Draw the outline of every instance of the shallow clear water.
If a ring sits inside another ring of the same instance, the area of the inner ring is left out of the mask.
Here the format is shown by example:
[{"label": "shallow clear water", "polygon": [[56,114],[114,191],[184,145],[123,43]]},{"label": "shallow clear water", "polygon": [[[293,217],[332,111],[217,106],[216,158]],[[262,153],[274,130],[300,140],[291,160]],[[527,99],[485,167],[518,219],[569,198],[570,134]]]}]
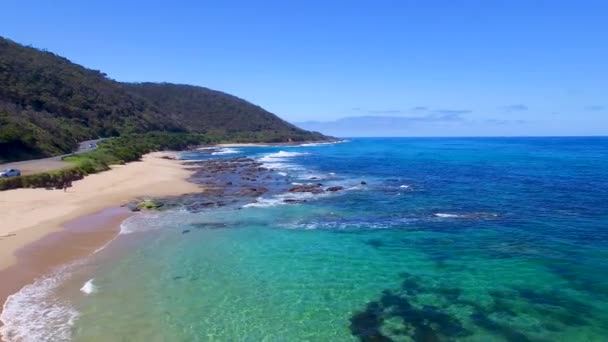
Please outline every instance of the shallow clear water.
[{"label": "shallow clear water", "polygon": [[[307,203],[285,205],[281,196],[261,198],[258,203],[241,208],[223,208],[194,214],[182,211],[138,215],[124,224],[126,233],[75,273],[81,284],[93,277],[85,292],[66,289],[57,296],[79,314],[69,332],[76,341],[293,341],[406,340],[521,341],[603,341],[608,335],[608,138],[571,138],[445,139],[355,139],[347,143],[318,146],[237,148],[211,157],[254,156],[273,166],[293,182],[316,182],[347,187],[346,191],[309,198]],[[195,152],[185,158],[208,158]]]}]

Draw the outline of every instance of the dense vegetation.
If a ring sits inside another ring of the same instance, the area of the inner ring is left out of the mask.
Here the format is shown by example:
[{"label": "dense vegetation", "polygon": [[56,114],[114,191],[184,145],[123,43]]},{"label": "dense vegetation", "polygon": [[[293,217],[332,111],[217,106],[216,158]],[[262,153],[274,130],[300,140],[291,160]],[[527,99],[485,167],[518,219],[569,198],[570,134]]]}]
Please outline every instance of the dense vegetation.
[{"label": "dense vegetation", "polygon": [[206,88],[184,85],[143,83],[139,84],[125,84],[109,79],[102,72],[85,68],[55,54],[24,46],[0,37],[0,162],[33,158],[68,153],[81,141],[95,138],[156,131],[190,133],[204,133],[212,136],[238,139],[242,141],[264,141],[268,142],[314,140],[324,139],[322,135],[301,130],[259,107],[233,96]]},{"label": "dense vegetation", "polygon": [[148,100],[159,111],[168,115],[174,120],[181,123],[188,132],[205,133],[229,137],[243,141],[260,141],[275,142],[311,140],[323,139],[322,135],[305,131],[290,124],[260,107],[234,96],[221,92],[197,86],[162,83],[124,83],[123,86],[131,92]]}]

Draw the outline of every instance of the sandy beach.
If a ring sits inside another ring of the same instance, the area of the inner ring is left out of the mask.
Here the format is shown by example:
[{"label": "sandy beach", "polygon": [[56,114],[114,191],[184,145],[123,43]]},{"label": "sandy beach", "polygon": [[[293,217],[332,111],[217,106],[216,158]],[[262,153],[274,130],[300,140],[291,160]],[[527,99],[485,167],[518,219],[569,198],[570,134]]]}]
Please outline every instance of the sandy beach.
[{"label": "sandy beach", "polygon": [[[161,158],[169,153],[157,152],[144,156],[141,161],[113,166],[112,170],[88,176],[74,183],[67,191],[38,189],[17,189],[0,192],[0,275],[0,302],[4,302],[6,296],[51,268],[71,260],[91,253],[112,239],[117,234],[119,223],[130,215],[129,211],[119,206],[139,197],[180,195],[200,191],[201,187],[185,180],[192,174],[180,161]],[[86,230],[76,230],[77,226],[86,226]]]}]

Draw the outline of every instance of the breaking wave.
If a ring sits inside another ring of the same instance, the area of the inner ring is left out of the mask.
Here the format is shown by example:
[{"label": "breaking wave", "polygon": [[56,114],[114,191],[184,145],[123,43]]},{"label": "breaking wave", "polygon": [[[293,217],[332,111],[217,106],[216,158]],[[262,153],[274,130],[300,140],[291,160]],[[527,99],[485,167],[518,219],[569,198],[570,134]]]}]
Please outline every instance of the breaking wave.
[{"label": "breaking wave", "polygon": [[63,341],[70,340],[71,334],[71,328],[79,315],[78,311],[69,304],[57,298],[53,294],[57,288],[69,278],[73,269],[83,262],[79,261],[65,266],[58,269],[50,275],[38,279],[33,283],[25,286],[18,292],[8,297],[4,306],[0,319],[3,325],[0,329],[0,335],[6,342],[15,342]]}]

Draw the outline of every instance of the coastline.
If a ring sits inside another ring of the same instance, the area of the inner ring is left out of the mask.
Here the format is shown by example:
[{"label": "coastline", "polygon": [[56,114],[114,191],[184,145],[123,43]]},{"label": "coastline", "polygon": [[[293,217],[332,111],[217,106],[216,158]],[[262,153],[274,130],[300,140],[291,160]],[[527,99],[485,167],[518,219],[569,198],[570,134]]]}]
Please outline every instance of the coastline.
[{"label": "coastline", "polygon": [[[38,240],[21,247],[15,252],[16,262],[7,268],[0,270],[0,279],[4,279],[0,285],[0,315],[4,309],[4,305],[9,296],[17,292],[25,286],[34,282],[37,278],[47,274],[55,268],[68,263],[91,255],[114,239],[120,231],[120,225],[127,218],[133,215],[126,207],[112,207],[93,214],[77,218],[65,223],[62,230],[50,233]],[[0,321],[0,327],[4,323]],[[0,341],[4,340],[0,336]]]},{"label": "coastline", "polygon": [[166,159],[174,153],[162,152],[155,152],[143,156],[141,161],[111,167],[109,171],[90,175],[74,183],[67,191],[38,189],[14,189],[0,192],[0,216],[2,220],[0,227],[0,279],[9,279],[0,283],[0,303],[4,304],[7,296],[13,293],[53,268],[93,253],[113,239],[119,232],[120,223],[132,214],[125,208],[118,207],[132,200],[142,197],[176,196],[201,191],[201,187],[186,180],[194,173],[188,167],[178,160]]},{"label": "coastline", "polygon": [[201,146],[202,148],[223,147],[271,147],[282,146],[291,147],[295,146],[318,145],[333,144],[340,143],[348,141],[344,139],[335,139],[331,139],[318,141],[311,140],[313,141],[288,142],[272,143],[226,143],[216,144]]}]

